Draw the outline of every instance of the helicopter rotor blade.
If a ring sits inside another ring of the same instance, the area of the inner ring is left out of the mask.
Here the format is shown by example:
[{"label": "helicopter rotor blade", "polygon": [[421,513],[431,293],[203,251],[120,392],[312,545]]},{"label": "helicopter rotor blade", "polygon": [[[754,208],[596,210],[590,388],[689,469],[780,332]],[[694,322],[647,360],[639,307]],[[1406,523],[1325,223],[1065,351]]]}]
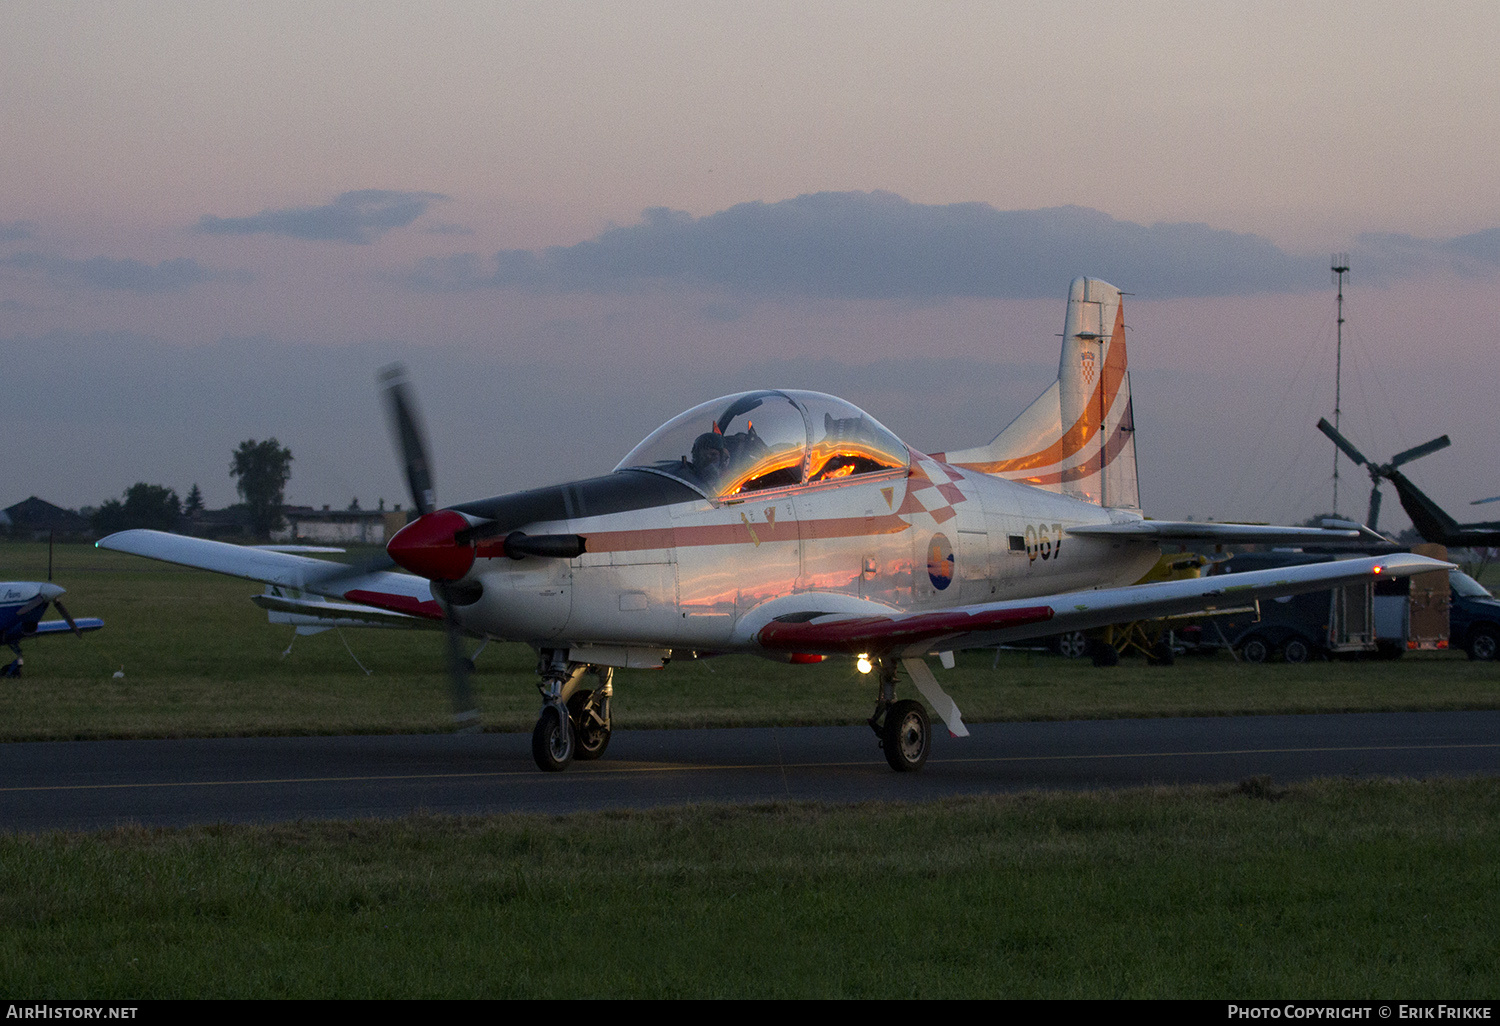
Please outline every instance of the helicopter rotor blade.
[{"label": "helicopter rotor blade", "polygon": [[1378,519],[1381,507],[1382,495],[1378,478],[1372,488],[1370,496],[1367,526],[1371,531],[1378,531]]},{"label": "helicopter rotor blade", "polygon": [[1357,465],[1368,466],[1369,462],[1359,450],[1341,434],[1324,418],[1320,418],[1317,427],[1323,433]]},{"label": "helicopter rotor blade", "polygon": [[1404,451],[1391,458],[1387,467],[1393,469],[1418,458],[1445,448],[1452,443],[1446,434],[1428,442]]}]

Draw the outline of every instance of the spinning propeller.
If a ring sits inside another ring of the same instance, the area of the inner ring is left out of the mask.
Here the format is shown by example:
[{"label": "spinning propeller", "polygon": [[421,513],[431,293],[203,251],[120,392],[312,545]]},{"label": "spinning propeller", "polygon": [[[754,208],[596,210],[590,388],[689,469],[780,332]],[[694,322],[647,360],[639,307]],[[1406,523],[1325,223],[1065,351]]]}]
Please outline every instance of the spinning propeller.
[{"label": "spinning propeller", "polygon": [[1375,530],[1381,505],[1380,483],[1382,479],[1393,479],[1401,465],[1449,446],[1451,442],[1446,434],[1393,456],[1387,463],[1377,464],[1370,461],[1325,419],[1320,419],[1316,427],[1329,438],[1356,464],[1365,467],[1372,481],[1367,524],[1371,530]]},{"label": "spinning propeller", "polygon": [[[479,713],[469,678],[470,663],[463,651],[463,629],[456,615],[452,584],[466,574],[473,561],[473,548],[453,545],[455,530],[468,527],[468,521],[453,511],[436,511],[429,448],[412,387],[403,366],[396,364],[381,371],[388,420],[403,467],[411,501],[421,516],[393,537],[387,550],[391,558],[406,568],[431,580],[435,595],[442,600],[447,646],[447,664],[455,727],[460,733],[480,730]],[[428,558],[435,552],[446,554],[446,558],[435,560]],[[442,544],[446,528],[447,545]]]},{"label": "spinning propeller", "polygon": [[483,543],[497,538],[500,544],[485,546],[484,556],[504,555],[514,560],[530,558],[572,559],[585,552],[586,539],[574,534],[529,535],[500,520],[480,520],[436,505],[430,450],[413,388],[404,367],[396,363],[380,371],[389,425],[402,463],[412,503],[420,516],[400,530],[387,545],[387,556],[399,566],[430,581],[433,592],[443,607],[448,643],[448,664],[455,719],[461,730],[478,730],[478,713],[469,681],[470,661],[462,652],[463,629],[456,608],[473,604],[483,597],[483,583],[467,579]]}]

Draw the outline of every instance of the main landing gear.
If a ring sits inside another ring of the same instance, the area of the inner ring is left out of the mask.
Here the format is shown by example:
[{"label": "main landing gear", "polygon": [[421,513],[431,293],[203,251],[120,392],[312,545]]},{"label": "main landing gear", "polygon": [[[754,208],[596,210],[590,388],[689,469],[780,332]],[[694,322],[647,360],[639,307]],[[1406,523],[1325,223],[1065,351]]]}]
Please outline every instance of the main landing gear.
[{"label": "main landing gear", "polygon": [[880,741],[880,745],[891,768],[898,772],[914,772],[921,769],[930,754],[932,739],[930,721],[925,708],[920,702],[908,699],[897,701],[895,695],[896,661],[888,659],[878,661],[879,689],[876,707],[868,723]]},{"label": "main landing gear", "polygon": [[0,669],[0,677],[9,678],[21,678],[24,661],[19,645],[11,642],[9,646],[15,654],[16,658],[11,662]]},{"label": "main landing gear", "polygon": [[[539,769],[551,772],[564,770],[573,760],[588,761],[600,758],[608,746],[611,735],[610,702],[612,694],[613,668],[568,662],[562,654],[544,649],[539,667],[541,678],[538,684],[544,703],[532,737],[532,753]],[[593,688],[581,687],[585,673],[596,678]]]}]

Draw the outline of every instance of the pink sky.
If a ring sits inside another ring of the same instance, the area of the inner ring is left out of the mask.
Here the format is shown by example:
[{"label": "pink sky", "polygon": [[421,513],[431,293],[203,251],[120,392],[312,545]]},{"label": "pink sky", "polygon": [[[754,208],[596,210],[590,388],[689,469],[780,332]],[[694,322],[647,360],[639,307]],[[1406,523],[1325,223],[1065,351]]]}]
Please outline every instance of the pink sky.
[{"label": "pink sky", "polygon": [[[1453,258],[1445,243],[1500,227],[1496,5],[1130,4],[860,3],[308,4],[20,3],[0,7],[0,353],[6,353],[15,455],[0,506],[36,494],[68,506],[95,504],[140,479],[232,502],[227,453],[242,438],[276,435],[296,453],[290,498],[314,504],[398,498],[401,484],[382,429],[373,380],[380,359],[410,362],[438,442],[440,499],[454,501],[606,470],[655,424],[708,395],[760,383],[843,391],[918,446],[945,448],[987,440],[1039,390],[1055,354],[1069,276],[1106,273],[1127,292],[1144,498],[1154,515],[1295,520],[1328,507],[1332,453],[1312,424],[1332,411],[1332,296],[1323,259],[1337,249],[1356,253],[1347,311],[1344,422],[1354,440],[1378,459],[1447,431],[1455,446],[1415,465],[1412,476],[1465,520],[1468,500],[1500,493],[1491,461],[1493,354],[1500,350],[1494,263]],[[576,246],[659,207],[681,212],[706,237],[734,207],[819,193],[895,193],[924,218],[970,203],[1002,212],[1088,207],[1170,246],[1158,222],[1207,224],[1206,262],[1246,235],[1303,278],[1269,287],[1232,272],[1210,291],[1177,285],[1171,263],[1079,258],[1044,295],[973,295],[939,283],[920,295],[845,295],[667,275],[521,289],[494,276],[496,252]],[[358,190],[381,190],[421,211],[358,242],[318,236],[305,226]],[[484,279],[437,291],[412,288],[414,272],[468,253]],[[1369,481],[1346,464],[1340,508],[1362,515]],[[1406,523],[1390,500],[1381,526]]]}]

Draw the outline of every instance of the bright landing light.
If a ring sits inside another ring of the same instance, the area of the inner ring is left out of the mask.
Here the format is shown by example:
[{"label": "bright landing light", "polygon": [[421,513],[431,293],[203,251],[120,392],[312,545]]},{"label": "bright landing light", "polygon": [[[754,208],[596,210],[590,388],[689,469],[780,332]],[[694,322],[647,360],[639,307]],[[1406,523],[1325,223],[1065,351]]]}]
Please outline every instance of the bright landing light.
[{"label": "bright landing light", "polygon": [[867,654],[862,654],[857,657],[856,665],[858,670],[861,674],[868,674],[873,668],[873,664]]}]

